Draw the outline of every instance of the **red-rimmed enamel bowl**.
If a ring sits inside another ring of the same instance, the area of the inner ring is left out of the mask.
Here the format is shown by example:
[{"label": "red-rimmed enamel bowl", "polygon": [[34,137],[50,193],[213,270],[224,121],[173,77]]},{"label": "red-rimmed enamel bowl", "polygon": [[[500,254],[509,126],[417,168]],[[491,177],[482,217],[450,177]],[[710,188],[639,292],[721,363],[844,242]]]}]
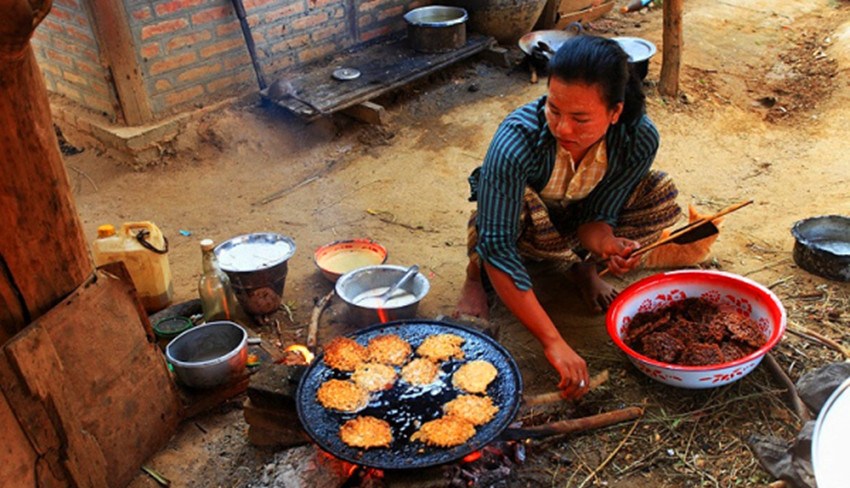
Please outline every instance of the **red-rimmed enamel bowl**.
[{"label": "red-rimmed enamel bowl", "polygon": [[339,240],[318,248],[314,254],[314,262],[328,281],[334,283],[344,274],[350,271],[364,267],[383,264],[387,261],[388,252],[383,246],[369,239],[357,238],[355,239]]},{"label": "red-rimmed enamel bowl", "polygon": [[[780,300],[767,288],[747,278],[726,272],[695,270],[684,270],[661,273],[640,280],[621,292],[609,308],[606,319],[608,332],[615,344],[626,353],[633,364],[641,371],[653,379],[672,386],[694,389],[710,388],[731,383],[748,374],[760,363],[766,353],[776,345],[784,334],[786,326],[786,311]],[[652,311],[672,304],[687,298],[701,298],[722,307],[731,307],[755,322],[768,340],[763,346],[749,355],[735,361],[705,366],[684,366],[660,362],[638,353],[627,346],[623,340],[632,319],[637,313]]]}]

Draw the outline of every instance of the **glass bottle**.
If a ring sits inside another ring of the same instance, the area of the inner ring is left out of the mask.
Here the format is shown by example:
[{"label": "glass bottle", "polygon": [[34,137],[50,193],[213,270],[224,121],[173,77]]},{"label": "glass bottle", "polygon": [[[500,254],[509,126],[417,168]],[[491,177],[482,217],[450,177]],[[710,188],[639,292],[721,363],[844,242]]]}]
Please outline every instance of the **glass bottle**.
[{"label": "glass bottle", "polygon": [[203,239],[200,243],[202,253],[203,273],[200,278],[198,288],[205,322],[220,320],[228,320],[233,321],[241,316],[239,306],[227,275],[219,268],[216,256],[214,252],[214,242],[210,239]]}]

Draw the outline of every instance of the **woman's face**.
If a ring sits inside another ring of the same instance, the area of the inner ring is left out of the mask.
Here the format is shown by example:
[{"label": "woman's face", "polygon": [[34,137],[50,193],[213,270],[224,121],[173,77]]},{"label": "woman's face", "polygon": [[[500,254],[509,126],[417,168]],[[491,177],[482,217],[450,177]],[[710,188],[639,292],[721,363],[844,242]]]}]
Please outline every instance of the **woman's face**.
[{"label": "woman's face", "polygon": [[582,82],[567,82],[552,76],[549,82],[548,95],[545,110],[547,121],[551,132],[560,146],[569,151],[575,161],[579,161],[591,146],[602,138],[610,125],[617,122],[623,108],[623,103],[619,102],[614,109],[609,109],[603,100],[600,87],[596,85],[589,85]]}]

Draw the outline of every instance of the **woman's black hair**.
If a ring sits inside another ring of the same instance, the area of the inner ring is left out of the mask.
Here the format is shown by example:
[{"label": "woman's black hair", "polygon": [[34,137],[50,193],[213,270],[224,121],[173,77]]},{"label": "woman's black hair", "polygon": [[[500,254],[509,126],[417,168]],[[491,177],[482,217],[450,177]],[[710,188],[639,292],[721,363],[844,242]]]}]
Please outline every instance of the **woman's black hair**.
[{"label": "woman's black hair", "polygon": [[588,35],[580,35],[565,41],[549,62],[549,78],[556,78],[565,82],[579,81],[591,85],[601,86],[603,100],[609,109],[613,109],[619,101],[625,103],[619,122],[630,123],[645,113],[645,96],[643,92],[642,81],[632,64],[628,62],[628,56],[617,42],[603,37]]}]

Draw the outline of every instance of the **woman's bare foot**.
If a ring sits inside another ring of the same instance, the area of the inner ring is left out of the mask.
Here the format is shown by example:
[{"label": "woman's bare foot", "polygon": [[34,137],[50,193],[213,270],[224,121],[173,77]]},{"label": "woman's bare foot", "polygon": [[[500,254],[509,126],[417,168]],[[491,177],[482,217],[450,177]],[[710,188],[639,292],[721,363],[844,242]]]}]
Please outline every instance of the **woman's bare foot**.
[{"label": "woman's bare foot", "polygon": [[465,280],[461,291],[461,295],[453,315],[456,318],[463,315],[489,320],[489,309],[488,298],[482,282],[481,270],[477,262],[470,260],[467,267]]},{"label": "woman's bare foot", "polygon": [[609,307],[618,293],[616,289],[601,279],[597,272],[595,263],[577,263],[570,268],[568,275],[579,288],[582,298],[590,309],[597,313],[601,313]]},{"label": "woman's bare foot", "polygon": [[463,285],[460,298],[457,304],[454,316],[466,315],[489,320],[489,309],[486,292],[481,281],[467,277]]}]

